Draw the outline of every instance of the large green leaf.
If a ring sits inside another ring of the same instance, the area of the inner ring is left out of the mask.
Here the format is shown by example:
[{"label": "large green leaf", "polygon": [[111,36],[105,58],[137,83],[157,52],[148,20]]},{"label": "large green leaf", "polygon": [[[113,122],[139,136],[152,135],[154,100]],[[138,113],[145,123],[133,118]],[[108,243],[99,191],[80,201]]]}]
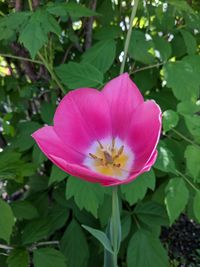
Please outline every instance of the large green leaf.
[{"label": "large green leaf", "polygon": [[197,191],[195,194],[193,202],[193,209],[195,216],[200,224],[200,191]]},{"label": "large green leaf", "polygon": [[28,223],[26,225],[23,230],[22,236],[22,240],[23,244],[29,244],[37,241],[43,239],[41,238],[46,238],[49,234],[50,233],[51,225],[48,219],[39,218],[31,221]]},{"label": "large green leaf", "polygon": [[82,57],[83,58],[83,62],[87,62],[91,64],[101,71],[101,72],[105,73],[111,66],[112,65],[115,58],[116,50],[116,45],[114,40],[108,40],[98,42],[84,53]]},{"label": "large green leaf", "polygon": [[12,232],[13,227],[15,223],[15,220],[12,211],[10,207],[6,202],[1,199],[0,200],[0,215],[1,213],[0,220],[0,239],[2,239],[9,243],[11,234]]},{"label": "large green leaf", "polygon": [[70,89],[73,89],[83,87],[90,87],[100,85],[104,84],[103,83],[103,74],[95,67],[88,63],[80,63],[68,62],[70,63],[66,64],[60,66],[55,69],[57,74],[61,80],[63,84],[67,85]]},{"label": "large green leaf", "polygon": [[194,181],[200,180],[200,146],[199,148],[193,145],[188,145],[185,152],[186,163],[187,169],[190,175],[193,177]]},{"label": "large green leaf", "polygon": [[122,185],[121,188],[122,193],[125,195],[125,199],[129,202],[130,205],[132,205],[138,201],[138,200],[142,200],[147,192],[148,188],[152,190],[154,190],[155,186],[155,175],[153,171],[153,170],[150,171],[145,173],[141,175],[136,179],[130,183],[126,185]]},{"label": "large green leaf", "polygon": [[52,15],[51,15],[47,12],[45,10],[39,9],[32,13],[32,14],[28,22],[21,32],[20,33],[19,40],[27,49],[30,53],[32,58],[36,58],[35,57],[37,53],[48,40],[48,33],[51,32],[55,33],[59,35],[61,32],[59,25]]},{"label": "large green leaf", "polygon": [[177,219],[181,212],[183,212],[188,201],[189,196],[189,192],[187,188],[183,179],[181,178],[174,178],[170,180],[165,189],[166,194],[165,199],[165,203],[170,221],[171,224]]},{"label": "large green leaf", "polygon": [[57,16],[65,16],[69,15],[75,18],[95,16],[100,15],[92,10],[91,10],[80,4],[74,3],[70,2],[72,3],[51,3],[48,5],[46,10],[50,13]]},{"label": "large green leaf", "polygon": [[15,248],[17,249],[13,249],[9,255],[7,260],[8,266],[9,267],[28,267],[29,265],[29,254],[27,250],[20,248]]},{"label": "large green leaf", "polygon": [[65,256],[67,260],[67,266],[70,267],[88,267],[87,263],[89,258],[89,250],[87,242],[84,234],[83,231],[79,225],[75,220],[72,220],[72,221],[66,230],[61,240],[61,250]]},{"label": "large green leaf", "polygon": [[96,238],[96,239],[100,241],[100,243],[104,246],[104,250],[105,249],[111,253],[113,253],[112,246],[110,241],[104,232],[101,231],[87,226],[86,225],[82,225],[83,228],[85,229]]},{"label": "large green leaf", "polygon": [[134,214],[136,214],[139,220],[147,225],[168,225],[168,220],[166,211],[163,206],[155,202],[151,201],[143,203],[140,203],[136,206],[134,210]]},{"label": "large green leaf", "polygon": [[165,132],[169,131],[170,130],[175,127],[176,127],[177,123],[178,125],[179,118],[178,114],[175,111],[171,110],[165,110],[167,111],[163,112],[163,127]]},{"label": "large green leaf", "polygon": [[187,53],[190,55],[195,54],[197,49],[197,43],[195,37],[188,31],[182,29],[181,32],[182,35],[187,49]]},{"label": "large green leaf", "polygon": [[11,202],[11,207],[16,218],[19,219],[25,219],[30,220],[34,218],[39,216],[37,209],[28,201],[24,200],[22,201],[16,201],[12,203]]},{"label": "large green leaf", "polygon": [[127,266],[130,267],[136,266],[139,267],[169,267],[169,265],[166,251],[165,251],[160,242],[159,239],[147,232],[142,230],[138,230],[133,236],[130,241],[129,243],[127,255]]},{"label": "large green leaf", "polygon": [[147,41],[145,35],[146,34],[141,31],[137,30],[134,30],[132,33],[129,48],[129,53],[132,58],[138,61],[146,64],[150,64],[154,62],[154,58],[152,54],[148,51],[152,48],[153,48],[153,42],[151,41]]},{"label": "large green leaf", "polygon": [[33,253],[33,262],[35,267],[55,267],[57,266],[62,267],[66,267],[66,260],[63,254],[59,251],[52,248],[42,248],[35,250]]},{"label": "large green leaf", "polygon": [[67,184],[66,193],[67,200],[68,199],[72,197],[73,197],[78,207],[81,209],[85,208],[86,210],[90,212],[97,218],[97,214],[98,208],[103,202],[104,196],[104,191],[102,187],[100,185],[91,183],[84,181],[81,180],[74,177],[69,177]]},{"label": "large green leaf", "polygon": [[164,67],[164,75],[167,82],[167,86],[171,88],[172,88],[174,94],[179,100],[183,100],[184,101],[190,99],[192,99],[192,97],[198,97],[199,95],[200,77],[199,75],[200,71],[200,56],[195,55],[193,56],[189,56],[180,61],[167,63]]},{"label": "large green leaf", "polygon": [[167,148],[166,144],[162,141],[161,140],[158,146],[158,156],[155,164],[154,167],[162,171],[166,172],[170,171],[168,172],[176,173],[175,163],[174,161],[172,152]]},{"label": "large green leaf", "polygon": [[50,176],[49,181],[49,185],[53,184],[55,182],[59,182],[63,180],[67,177],[67,173],[66,173],[56,166],[54,165],[52,165],[51,173]]}]

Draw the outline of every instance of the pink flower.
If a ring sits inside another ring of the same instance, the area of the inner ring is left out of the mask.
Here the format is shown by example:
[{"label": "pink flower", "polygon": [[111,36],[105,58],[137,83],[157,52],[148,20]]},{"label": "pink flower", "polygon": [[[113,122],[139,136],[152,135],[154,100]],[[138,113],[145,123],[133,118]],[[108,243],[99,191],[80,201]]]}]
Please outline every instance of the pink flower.
[{"label": "pink flower", "polygon": [[87,88],[76,89],[68,93],[60,103],[55,113],[54,120],[54,126],[46,126],[33,133],[33,137],[45,155],[55,164],[63,170],[70,174],[91,182],[96,182],[106,186],[128,183],[144,172],[149,171],[151,167],[155,162],[157,155],[156,147],[159,139],[161,128],[161,111],[158,105],[153,101],[149,100],[145,102],[141,94],[135,84],[130,80],[129,75],[125,73],[108,82],[101,92],[95,89]]}]

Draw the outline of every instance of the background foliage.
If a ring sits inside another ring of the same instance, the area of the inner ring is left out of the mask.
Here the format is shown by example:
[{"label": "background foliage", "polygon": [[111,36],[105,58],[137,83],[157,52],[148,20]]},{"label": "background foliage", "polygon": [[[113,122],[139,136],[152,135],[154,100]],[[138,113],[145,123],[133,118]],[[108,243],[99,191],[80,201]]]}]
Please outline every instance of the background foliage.
[{"label": "background foliage", "polygon": [[[51,164],[41,152],[31,137],[31,133],[45,124],[51,124],[56,105],[65,93],[78,87],[87,86],[101,88],[109,80],[118,75],[123,54],[124,41],[129,23],[131,8],[131,1],[91,0],[69,1],[22,0],[10,1],[0,0],[0,7],[0,124],[1,128],[0,139],[1,150],[0,161],[0,267],[79,267],[102,266],[103,250],[100,244],[80,226],[84,224],[99,229],[105,227],[110,215],[111,206],[111,190],[95,184],[91,184],[69,176]],[[123,238],[119,262],[120,266],[155,267],[179,266],[181,262],[188,266],[198,266],[178,256],[168,257],[168,243],[161,243],[159,237],[163,226],[168,227],[183,213],[196,222],[200,222],[200,104],[199,100],[200,76],[200,59],[199,50],[200,28],[200,4],[198,0],[146,0],[139,2],[129,49],[126,70],[138,86],[146,99],[155,99],[163,110],[163,130],[158,149],[159,155],[154,168],[130,184],[121,186],[120,194],[123,201],[121,207]]]}]

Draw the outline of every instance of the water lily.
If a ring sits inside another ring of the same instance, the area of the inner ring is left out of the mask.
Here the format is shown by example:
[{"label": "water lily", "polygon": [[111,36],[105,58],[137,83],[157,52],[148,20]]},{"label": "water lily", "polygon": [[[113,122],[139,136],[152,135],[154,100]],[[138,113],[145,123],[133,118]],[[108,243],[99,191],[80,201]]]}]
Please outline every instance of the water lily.
[{"label": "water lily", "polygon": [[58,106],[54,118],[54,126],[46,126],[33,133],[33,137],[45,155],[55,164],[67,173],[91,182],[97,182],[105,186],[127,183],[131,181],[144,172],[149,171],[151,167],[155,162],[157,155],[156,147],[159,139],[161,128],[161,111],[158,105],[152,100],[145,101],[137,87],[131,80],[128,74],[125,73],[109,81],[105,86],[102,91],[90,88],[82,88],[71,91],[64,97]]}]

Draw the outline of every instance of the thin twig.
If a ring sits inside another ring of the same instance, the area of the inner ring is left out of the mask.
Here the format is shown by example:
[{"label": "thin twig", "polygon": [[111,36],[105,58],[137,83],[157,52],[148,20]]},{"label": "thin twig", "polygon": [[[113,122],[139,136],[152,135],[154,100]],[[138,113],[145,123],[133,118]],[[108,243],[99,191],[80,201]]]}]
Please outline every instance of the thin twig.
[{"label": "thin twig", "polygon": [[[92,41],[92,34],[93,24],[94,18],[93,16],[89,18],[86,25],[86,31],[85,46],[85,50],[86,50],[91,47]],[[97,0],[93,0],[91,4],[91,10],[95,11],[96,10]]]},{"label": "thin twig", "polygon": [[13,248],[13,247],[1,244],[0,245],[0,249],[8,250],[12,250]]},{"label": "thin twig", "polygon": [[29,58],[22,57],[9,54],[6,54],[0,53],[1,58],[2,57],[13,58],[14,59],[26,61],[42,65],[43,65],[45,64],[41,61],[35,60],[33,60]]},{"label": "thin twig", "polygon": [[171,129],[171,131],[172,131],[178,135],[180,137],[189,143],[200,149],[200,145],[199,145],[187,137],[183,135],[183,134],[178,131],[174,129]]},{"label": "thin twig", "polygon": [[139,72],[149,69],[161,66],[165,64],[167,62],[161,62],[163,63],[159,63],[147,66],[137,69],[133,71],[129,72],[129,74],[134,74],[138,72]]},{"label": "thin twig", "polygon": [[124,54],[123,59],[120,70],[120,74],[122,74],[124,71],[127,55],[130,41],[132,30],[133,23],[136,13],[138,5],[139,0],[135,0],[131,15],[130,22],[130,24],[128,32],[126,37],[124,49]]},{"label": "thin twig", "polygon": [[200,192],[200,189],[195,186],[184,174],[177,170],[176,169],[177,174],[181,176],[195,191]]}]

